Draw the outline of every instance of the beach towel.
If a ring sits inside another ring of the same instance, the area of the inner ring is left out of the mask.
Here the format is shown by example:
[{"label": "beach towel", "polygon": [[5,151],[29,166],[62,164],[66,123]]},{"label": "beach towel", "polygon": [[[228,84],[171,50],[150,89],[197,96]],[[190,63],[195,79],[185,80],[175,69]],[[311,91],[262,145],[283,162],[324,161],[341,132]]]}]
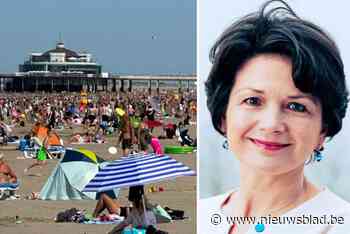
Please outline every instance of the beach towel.
[{"label": "beach towel", "polygon": [[21,183],[18,182],[14,183],[0,183],[0,190],[17,190],[20,184]]},{"label": "beach towel", "polygon": [[90,220],[88,221],[84,221],[83,224],[115,224],[117,225],[121,223],[122,221],[123,220],[118,220],[106,221],[94,220]]},{"label": "beach towel", "polygon": [[127,227],[126,228],[125,227],[121,233],[122,234],[146,234],[146,229],[133,228]]},{"label": "beach towel", "polygon": [[[14,191],[18,189],[20,184],[18,180],[16,183],[0,183],[0,200],[2,200],[6,199],[10,197],[12,197],[16,199],[17,197],[13,195],[14,196],[9,196],[11,195],[6,192],[10,191]],[[13,199],[12,199],[10,200],[15,200]]]},{"label": "beach towel", "polygon": [[65,147],[61,145],[49,145],[47,151],[48,149],[49,153],[64,153],[65,149]]},{"label": "beach towel", "polygon": [[106,141],[100,141],[98,142],[72,142],[69,144],[76,145],[81,145],[96,144],[100,144],[109,143]]},{"label": "beach towel", "polygon": [[20,141],[21,140],[14,138],[16,137],[9,137],[7,140],[7,144],[19,145]]},{"label": "beach towel", "polygon": [[60,158],[65,152],[65,147],[61,145],[52,145],[48,146],[48,147],[47,151],[54,156]]}]

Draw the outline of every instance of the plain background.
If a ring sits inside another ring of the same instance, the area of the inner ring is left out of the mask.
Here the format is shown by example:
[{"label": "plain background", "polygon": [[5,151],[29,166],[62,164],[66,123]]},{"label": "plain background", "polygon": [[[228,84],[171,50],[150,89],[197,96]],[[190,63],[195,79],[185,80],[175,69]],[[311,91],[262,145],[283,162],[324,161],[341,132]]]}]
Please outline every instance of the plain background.
[{"label": "plain background", "polygon": [[[209,50],[223,30],[228,27],[231,23],[243,16],[254,11],[258,10],[265,1],[258,0],[240,1],[236,1],[224,0],[220,1],[204,0],[197,1],[197,45],[198,90],[199,129],[198,141],[199,170],[199,198],[205,198],[222,193],[232,188],[239,186],[238,162],[232,153],[222,148],[224,138],[217,133],[212,126],[210,117],[206,105],[206,98],[204,88],[204,83],[207,77],[211,67],[209,60]],[[321,162],[311,164],[306,166],[306,176],[313,182],[321,186],[326,186],[331,190],[335,192],[346,200],[350,201],[350,184],[348,179],[350,174],[350,151],[349,147],[350,139],[350,115],[348,106],[347,116],[343,121],[343,129],[331,141],[325,144],[324,158]],[[347,1],[323,1],[311,0],[307,1],[297,0],[293,1],[289,0],[288,3],[297,14],[302,18],[309,20],[318,25],[324,30],[330,34],[337,44],[340,50],[344,64],[348,88],[350,83],[350,36],[349,23],[350,15]]]}]

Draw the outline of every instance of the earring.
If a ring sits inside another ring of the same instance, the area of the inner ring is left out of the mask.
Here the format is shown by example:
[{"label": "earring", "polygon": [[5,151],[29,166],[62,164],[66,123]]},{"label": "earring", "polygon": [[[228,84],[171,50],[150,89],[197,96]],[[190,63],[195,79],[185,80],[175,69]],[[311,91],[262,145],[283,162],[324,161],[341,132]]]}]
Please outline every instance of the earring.
[{"label": "earring", "polygon": [[228,148],[228,143],[227,139],[226,139],[223,144],[222,147],[227,150]]},{"label": "earring", "polygon": [[314,160],[318,162],[319,162],[323,159],[323,155],[321,153],[321,149],[319,150],[314,150]]}]

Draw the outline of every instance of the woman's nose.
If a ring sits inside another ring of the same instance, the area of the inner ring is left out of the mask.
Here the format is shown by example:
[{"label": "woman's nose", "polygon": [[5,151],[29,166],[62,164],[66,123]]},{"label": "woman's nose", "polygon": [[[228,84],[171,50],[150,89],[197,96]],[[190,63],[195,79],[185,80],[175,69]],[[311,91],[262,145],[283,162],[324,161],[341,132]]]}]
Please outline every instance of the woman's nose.
[{"label": "woman's nose", "polygon": [[279,107],[276,107],[272,106],[265,109],[261,112],[260,113],[261,115],[258,120],[259,125],[259,129],[267,133],[271,133],[278,134],[283,132],[286,130],[286,126],[285,119],[283,112],[281,111]]}]

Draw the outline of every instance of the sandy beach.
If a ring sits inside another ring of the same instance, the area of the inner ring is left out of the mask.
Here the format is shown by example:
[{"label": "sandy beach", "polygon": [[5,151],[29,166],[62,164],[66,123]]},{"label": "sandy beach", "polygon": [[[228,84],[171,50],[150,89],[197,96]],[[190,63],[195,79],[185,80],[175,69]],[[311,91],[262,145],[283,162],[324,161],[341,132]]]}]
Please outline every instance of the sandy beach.
[{"label": "sandy beach", "polygon": [[[91,214],[97,202],[93,200],[50,201],[34,200],[25,199],[33,192],[39,192],[59,160],[55,159],[47,160],[47,165],[42,168],[37,167],[33,169],[25,175],[23,169],[33,163],[33,159],[18,159],[23,153],[10,146],[0,147],[0,152],[4,153],[6,162],[11,166],[19,178],[21,185],[17,193],[21,197],[17,200],[4,200],[0,201],[1,206],[0,213],[0,233],[9,234],[15,233],[38,234],[50,233],[51,234],[62,234],[79,233],[83,234],[98,233],[106,233],[113,228],[114,225],[79,224],[73,223],[55,223],[54,219],[57,213],[73,207],[80,209],[85,209]],[[177,209],[184,210],[188,219],[166,224],[159,224],[158,228],[173,234],[191,234],[196,233],[196,176],[181,177],[171,180],[162,182],[155,184],[164,188],[164,192],[148,192],[149,185],[145,186],[146,194],[151,202],[159,204],[163,207],[167,206],[173,209]],[[75,129],[67,129],[58,132],[64,141],[66,147],[81,148],[85,148],[93,151],[101,157],[107,160],[119,159],[121,152],[119,149],[117,155],[112,155],[108,153],[108,147],[116,144],[116,137],[107,137],[108,143],[100,144],[71,145],[67,144],[69,138]],[[196,153],[181,155],[171,155],[176,159],[196,171]],[[29,132],[30,126],[16,128],[13,135],[22,136]],[[127,205],[127,189],[122,189],[119,199],[122,205]],[[176,138],[160,140],[163,145],[171,145],[178,144]],[[190,136],[196,136],[196,127],[193,124],[189,129]],[[16,224],[15,219],[16,215],[22,223]],[[41,173],[40,177],[33,174]]]}]

